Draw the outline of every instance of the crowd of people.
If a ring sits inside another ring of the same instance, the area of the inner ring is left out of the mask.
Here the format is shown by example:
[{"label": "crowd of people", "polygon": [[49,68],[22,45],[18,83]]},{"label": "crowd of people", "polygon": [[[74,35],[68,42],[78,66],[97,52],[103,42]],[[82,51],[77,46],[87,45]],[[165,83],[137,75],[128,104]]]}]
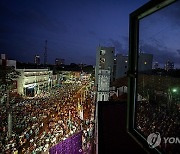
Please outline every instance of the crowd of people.
[{"label": "crowd of people", "polygon": [[[151,133],[154,133],[159,132],[162,139],[165,137],[180,137],[179,135],[180,133],[180,111],[177,105],[173,110],[165,107],[154,104],[150,104],[148,101],[144,100],[145,101],[141,101],[137,102],[136,111],[136,125],[137,129],[145,136],[146,139]],[[172,152],[170,153],[176,152],[177,149],[179,145],[177,144],[166,144],[162,141],[159,147],[163,152],[167,153],[168,152]]]},{"label": "crowd of people", "polygon": [[[26,153],[39,153],[43,151],[48,153],[49,148],[53,146],[77,132],[83,130],[83,150],[86,151],[90,146],[90,142],[93,137],[94,121],[93,115],[94,111],[94,105],[90,90],[86,92],[86,96],[80,102],[79,93],[81,92],[83,85],[79,83],[75,83],[71,84],[64,84],[60,87],[56,89],[51,90],[49,97],[44,97],[33,99],[24,100],[12,107],[10,112],[4,105],[0,110],[0,117],[1,121],[0,126],[0,153],[15,153],[19,152]],[[11,137],[8,137],[8,125],[7,118],[9,111],[12,115],[12,121],[13,131]],[[80,103],[83,107],[85,118],[81,119],[79,115],[78,104]]]}]

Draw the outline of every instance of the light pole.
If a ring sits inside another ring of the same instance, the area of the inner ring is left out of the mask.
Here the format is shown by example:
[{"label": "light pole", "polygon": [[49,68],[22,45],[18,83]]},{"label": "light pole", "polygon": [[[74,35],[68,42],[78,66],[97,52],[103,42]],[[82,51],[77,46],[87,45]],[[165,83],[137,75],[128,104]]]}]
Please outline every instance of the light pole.
[{"label": "light pole", "polygon": [[173,96],[172,94],[172,99],[174,95],[174,99],[173,99],[175,103],[176,106],[177,104],[177,102],[178,90],[177,88],[173,88],[172,90]]}]

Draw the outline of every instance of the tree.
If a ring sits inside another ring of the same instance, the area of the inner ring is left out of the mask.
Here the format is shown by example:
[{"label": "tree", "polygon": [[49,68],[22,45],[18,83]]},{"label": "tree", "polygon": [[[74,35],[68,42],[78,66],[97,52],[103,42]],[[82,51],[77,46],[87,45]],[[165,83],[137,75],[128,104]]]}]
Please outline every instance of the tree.
[{"label": "tree", "polygon": [[14,79],[16,78],[20,75],[19,72],[15,71],[14,67],[10,66],[2,66],[1,64],[0,69],[0,88],[2,96],[0,99],[5,98],[6,95],[7,101],[6,99],[6,103],[8,118],[8,137],[11,137],[12,131],[12,113],[11,109],[10,98],[9,96],[11,89],[12,91]]}]

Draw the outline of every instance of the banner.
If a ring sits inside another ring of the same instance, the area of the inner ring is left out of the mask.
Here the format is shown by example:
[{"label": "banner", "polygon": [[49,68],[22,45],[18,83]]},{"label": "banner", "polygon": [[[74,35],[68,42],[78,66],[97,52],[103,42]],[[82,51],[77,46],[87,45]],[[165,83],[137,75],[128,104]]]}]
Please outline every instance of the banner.
[{"label": "banner", "polygon": [[82,148],[82,134],[83,132],[82,131],[78,133],[73,135],[65,140],[50,148],[49,153],[52,154],[81,154],[83,153]]}]

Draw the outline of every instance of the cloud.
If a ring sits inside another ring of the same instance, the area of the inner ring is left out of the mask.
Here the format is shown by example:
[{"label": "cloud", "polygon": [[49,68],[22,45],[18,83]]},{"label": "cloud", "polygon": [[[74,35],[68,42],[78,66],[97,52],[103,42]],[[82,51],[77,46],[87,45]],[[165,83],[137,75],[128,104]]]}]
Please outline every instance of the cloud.
[{"label": "cloud", "polygon": [[58,16],[53,16],[49,15],[49,11],[46,11],[38,9],[35,7],[31,8],[21,7],[24,9],[17,9],[19,8],[13,9],[12,9],[10,5],[7,5],[7,6],[4,4],[0,5],[1,22],[1,26],[2,24],[6,24],[5,26],[9,25],[9,27],[23,27],[23,29],[25,29],[29,31],[45,30],[49,32],[56,33],[58,32],[63,33],[67,33],[68,31],[68,25],[66,25],[63,21],[58,18]]},{"label": "cloud", "polygon": [[177,49],[177,52],[180,56],[180,49]]},{"label": "cloud", "polygon": [[163,13],[164,17],[167,18],[171,21],[172,21],[172,23],[175,27],[175,25],[179,27],[180,23],[180,17],[179,19],[180,15],[180,11],[179,7],[180,5],[180,1],[178,1],[174,3],[168,7],[167,8]]},{"label": "cloud", "polygon": [[89,30],[88,33],[93,36],[97,36],[97,33],[95,31],[91,30]]},{"label": "cloud", "polygon": [[34,28],[37,27],[35,28],[40,29],[42,28],[48,31],[56,33],[59,31],[66,33],[68,31],[68,27],[66,26],[64,22],[61,21],[54,18],[54,19],[48,17],[47,14],[43,13],[44,12],[37,10],[39,11],[35,10],[25,10],[23,11],[18,13],[17,18],[18,21],[19,19],[19,22],[24,23],[28,26],[28,24]]},{"label": "cloud", "polygon": [[[179,19],[180,13],[180,8],[179,10],[180,2],[180,1],[178,1],[162,9],[147,17],[144,19],[146,20],[148,19],[149,24],[153,24],[152,23],[156,25],[156,24],[163,23],[161,22],[165,23],[166,26],[167,24],[169,28],[169,24],[171,26],[177,27],[175,28],[179,27],[180,23],[180,17]],[[142,21],[144,20],[143,18]],[[149,27],[144,27],[147,28]]]},{"label": "cloud", "polygon": [[163,64],[168,60],[170,60],[174,62],[174,63],[178,63],[179,65],[179,59],[180,57],[176,55],[178,54],[177,53],[176,51],[179,51],[180,53],[180,50],[179,49],[175,51],[174,50],[170,48],[164,47],[166,46],[161,46],[161,47],[146,43],[144,44],[143,44],[141,48],[142,48],[142,52],[147,53],[153,54],[153,57],[154,61],[158,61],[159,63],[163,63]]},{"label": "cloud", "polygon": [[121,41],[123,42],[121,44],[120,40],[117,40],[110,38],[108,41],[110,45],[114,46],[117,52],[120,53],[124,54],[128,52],[128,48],[125,44],[127,43],[125,43],[126,39],[124,37],[125,41]]},{"label": "cloud", "polygon": [[1,24],[0,27],[0,33],[3,34],[12,33],[12,29],[7,25],[5,25]]}]

